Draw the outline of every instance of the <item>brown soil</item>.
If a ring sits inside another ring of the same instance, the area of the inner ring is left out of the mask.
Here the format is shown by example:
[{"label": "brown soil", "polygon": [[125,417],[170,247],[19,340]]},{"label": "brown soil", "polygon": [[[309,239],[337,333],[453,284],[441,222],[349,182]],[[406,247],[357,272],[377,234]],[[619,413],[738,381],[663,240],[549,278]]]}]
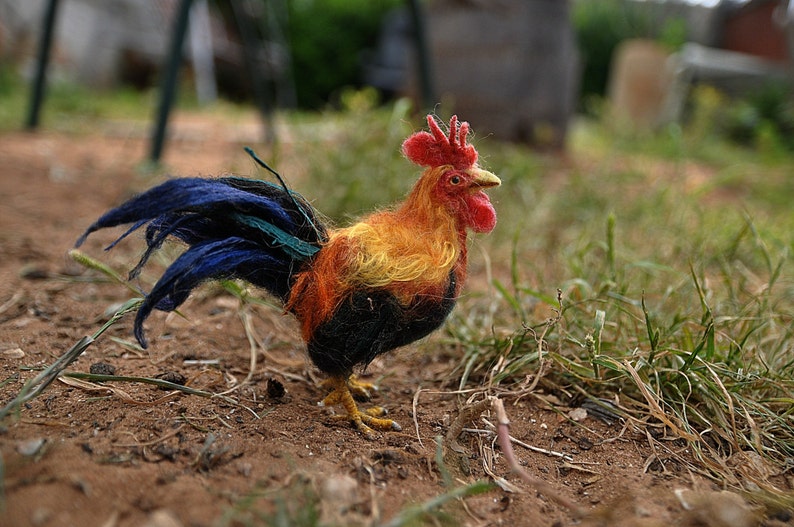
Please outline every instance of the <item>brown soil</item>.
[{"label": "brown soil", "polygon": [[[257,346],[257,365],[250,382],[229,395],[244,405],[168,392],[144,383],[112,383],[114,391],[59,381],[4,422],[0,441],[4,461],[4,512],[0,512],[0,524],[5,526],[263,525],[265,517],[286,513],[294,525],[312,510],[321,512],[321,521],[336,525],[375,525],[449,490],[437,465],[435,437],[444,435],[466,400],[455,393],[451,374],[456,362],[437,337],[391,354],[371,365],[365,379],[377,382],[381,389],[372,402],[386,407],[405,430],[368,441],[316,404],[323,396],[292,322],[275,308],[250,307],[241,312],[237,301],[217,287],[205,286],[181,310],[187,318],[155,313],[147,327],[152,346],[143,353],[128,349],[121,341],[131,341],[131,322],[126,318],[98,340],[68,369],[87,373],[97,363],[111,365],[118,376],[183,376],[197,389],[221,392],[244,380],[249,371],[249,342],[243,324],[247,321],[266,349]],[[96,282],[97,273],[85,271],[66,257],[76,238],[102,211],[157,180],[137,168],[146,155],[145,129],[117,124],[76,136],[49,132],[0,135],[0,406],[11,400],[25,383],[83,336],[93,334],[129,292],[120,285]],[[445,465],[453,477],[453,488],[480,479],[504,478],[510,490],[494,490],[443,506],[453,525],[756,525],[745,504],[735,494],[709,494],[716,489],[709,483],[663,457],[659,463],[644,435],[621,423],[608,424],[589,417],[577,423],[538,397],[506,402],[513,436],[524,443],[566,455],[565,459],[515,446],[519,461],[530,474],[549,483],[557,494],[589,512],[584,520],[576,520],[571,511],[512,475],[492,437],[465,431],[459,439],[462,454],[447,453]],[[241,145],[257,126],[248,124],[182,119],[177,123],[178,139],[168,146],[166,162],[174,174],[219,174],[232,167],[248,166]],[[134,262],[142,243],[133,238],[110,253],[100,251],[114,233],[90,239],[83,250],[123,272]],[[715,508],[734,511],[735,518],[720,524],[714,505],[720,496],[734,504]],[[467,426],[486,431],[496,418],[488,410]],[[675,490],[688,489],[692,511],[685,510]]]}]

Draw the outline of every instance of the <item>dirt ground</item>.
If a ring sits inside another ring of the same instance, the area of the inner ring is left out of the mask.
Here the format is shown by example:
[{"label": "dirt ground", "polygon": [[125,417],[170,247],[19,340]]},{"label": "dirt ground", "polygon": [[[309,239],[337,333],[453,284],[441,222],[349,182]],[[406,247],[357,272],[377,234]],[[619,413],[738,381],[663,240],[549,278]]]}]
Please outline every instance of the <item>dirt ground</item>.
[{"label": "dirt ground", "polygon": [[[111,366],[117,375],[150,377],[181,375],[197,388],[220,393],[246,378],[250,369],[250,345],[243,325],[247,323],[259,340],[256,368],[249,383],[229,394],[243,405],[167,392],[145,383],[112,383],[115,391],[59,381],[1,424],[0,447],[4,463],[4,509],[0,514],[2,526],[202,526],[263,524],[268,517],[288,517],[278,525],[309,524],[314,510],[327,525],[365,525],[385,523],[407,509],[448,491],[436,460],[436,436],[444,435],[465,401],[449,380],[454,361],[435,337],[375,361],[365,377],[381,386],[372,403],[385,406],[404,429],[369,442],[316,404],[324,395],[317,372],[309,365],[292,321],[273,308],[251,308],[241,313],[237,299],[215,287],[206,286],[180,309],[188,318],[154,313],[147,326],[152,346],[143,354],[124,345],[132,340],[130,319],[124,319],[92,345],[68,370],[86,372],[101,362]],[[138,170],[147,150],[145,126],[110,124],[84,134],[8,133],[0,137],[0,403],[8,403],[30,379],[83,336],[93,334],[130,292],[118,284],[101,283],[66,256],[78,235],[104,210],[158,180]],[[457,485],[503,477],[503,488],[444,505],[452,525],[794,525],[790,518],[758,519],[736,494],[720,494],[713,485],[674,463],[656,463],[646,437],[620,422],[609,424],[589,417],[578,423],[531,396],[517,402],[506,402],[513,437],[541,451],[515,446],[517,458],[528,472],[589,513],[584,520],[513,475],[490,434],[469,432],[461,434],[462,455],[448,457],[445,465]],[[208,122],[181,115],[176,124],[176,140],[168,145],[165,161],[174,175],[220,174],[232,167],[250,167],[240,146],[257,138],[256,122]],[[110,253],[101,252],[113,233],[90,239],[83,250],[123,273],[135,262],[143,244],[133,238]],[[466,427],[485,430],[495,417],[486,411]],[[718,516],[726,511],[734,515],[724,522]]]}]

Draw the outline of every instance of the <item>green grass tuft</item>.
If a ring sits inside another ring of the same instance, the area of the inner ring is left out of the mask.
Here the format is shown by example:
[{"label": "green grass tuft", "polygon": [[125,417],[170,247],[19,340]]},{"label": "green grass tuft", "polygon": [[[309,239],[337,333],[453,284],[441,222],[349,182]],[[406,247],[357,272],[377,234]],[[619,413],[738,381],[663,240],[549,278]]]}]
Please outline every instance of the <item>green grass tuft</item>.
[{"label": "green grass tuft", "polygon": [[[687,137],[659,134],[639,143],[590,126],[574,134],[573,168],[548,160],[534,172],[519,176],[512,164],[528,165],[512,147],[492,146],[509,154],[488,156],[508,166],[490,166],[497,173],[514,175],[495,194],[500,221],[493,240],[483,239],[492,260],[511,263],[493,270],[496,299],[466,298],[449,327],[449,335],[463,351],[457,370],[460,388],[498,389],[501,396],[523,389],[527,376],[543,375],[544,388],[570,394],[572,404],[581,397],[619,399],[619,411],[637,427],[657,429],[654,435],[686,439],[695,454],[692,469],[739,488],[749,480],[765,489],[774,488],[771,474],[789,469],[794,449],[794,339],[794,268],[790,254],[794,243],[790,207],[764,198],[776,188],[787,189],[794,158],[763,159],[751,151],[738,152],[724,145],[725,156],[689,157],[681,144]],[[741,187],[752,191],[736,192],[736,183],[722,185],[722,174],[735,171],[735,162],[744,166]],[[750,459],[756,455],[770,468],[768,477],[750,476]],[[720,146],[708,136],[709,150]],[[558,288],[562,292],[560,303],[553,294]]]}]

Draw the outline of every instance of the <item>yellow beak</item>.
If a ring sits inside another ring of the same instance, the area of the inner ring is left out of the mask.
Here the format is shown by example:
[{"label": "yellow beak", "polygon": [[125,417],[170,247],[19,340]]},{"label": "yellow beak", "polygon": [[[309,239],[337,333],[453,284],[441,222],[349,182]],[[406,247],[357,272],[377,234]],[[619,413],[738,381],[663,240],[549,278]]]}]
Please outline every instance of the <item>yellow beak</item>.
[{"label": "yellow beak", "polygon": [[501,185],[501,180],[494,174],[485,170],[477,168],[469,169],[470,173],[476,177],[471,184],[471,189],[474,191],[494,187]]}]

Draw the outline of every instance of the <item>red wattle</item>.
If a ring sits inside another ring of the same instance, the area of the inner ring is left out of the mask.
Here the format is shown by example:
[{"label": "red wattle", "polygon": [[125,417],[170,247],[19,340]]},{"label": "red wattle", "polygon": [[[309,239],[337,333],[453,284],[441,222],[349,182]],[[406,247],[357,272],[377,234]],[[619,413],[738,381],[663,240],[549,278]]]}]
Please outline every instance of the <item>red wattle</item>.
[{"label": "red wattle", "polygon": [[489,233],[494,229],[497,220],[495,211],[488,197],[484,192],[480,191],[472,195],[467,198],[468,217],[467,226],[475,232],[480,233]]}]

